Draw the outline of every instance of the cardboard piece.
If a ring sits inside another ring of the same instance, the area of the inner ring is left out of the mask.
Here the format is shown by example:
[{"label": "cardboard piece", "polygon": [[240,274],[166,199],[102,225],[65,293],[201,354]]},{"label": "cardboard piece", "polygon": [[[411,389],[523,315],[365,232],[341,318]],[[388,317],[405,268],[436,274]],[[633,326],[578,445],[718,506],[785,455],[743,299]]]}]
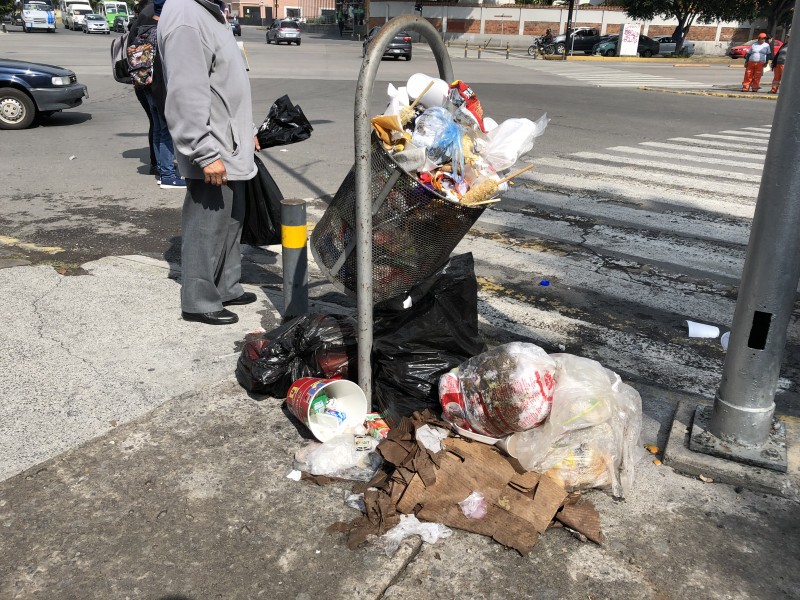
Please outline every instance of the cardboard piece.
[{"label": "cardboard piece", "polygon": [[[415,514],[419,520],[441,523],[447,526],[488,536],[524,555],[530,552],[540,536],[553,524],[566,526],[581,533],[588,539],[600,544],[602,540],[599,515],[591,502],[578,503],[580,495],[568,494],[561,482],[549,475],[525,471],[518,462],[502,454],[495,447],[459,437],[448,437],[443,442],[443,450],[435,455],[418,445],[414,437],[416,429],[426,423],[442,424],[428,411],[402,420],[376,448],[386,463],[369,484],[359,484],[356,491],[363,491],[367,513],[350,524],[338,524],[330,530],[349,532],[348,545],[353,549],[366,540],[368,535],[380,535],[399,521],[399,514]],[[480,520],[466,517],[458,504],[474,491],[478,491],[487,499],[488,511]]]}]

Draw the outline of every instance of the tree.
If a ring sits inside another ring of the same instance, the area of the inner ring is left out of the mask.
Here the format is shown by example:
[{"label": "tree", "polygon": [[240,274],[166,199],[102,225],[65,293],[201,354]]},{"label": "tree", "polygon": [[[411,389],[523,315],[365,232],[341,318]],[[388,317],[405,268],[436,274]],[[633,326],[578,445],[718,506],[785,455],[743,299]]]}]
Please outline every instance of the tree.
[{"label": "tree", "polygon": [[779,25],[785,27],[790,26],[795,3],[795,0],[750,0],[753,7],[751,13],[751,18],[765,18],[767,21],[767,32],[774,38]]},{"label": "tree", "polygon": [[13,11],[16,0],[0,0],[0,16],[12,13]]},{"label": "tree", "polygon": [[679,22],[672,34],[676,42],[676,53],[680,53],[687,33],[694,22],[708,23],[719,20],[728,20],[747,19],[753,8],[752,4],[761,0],[619,0],[618,4],[624,9],[629,16],[635,19],[650,20],[659,15],[666,18],[673,17]]}]

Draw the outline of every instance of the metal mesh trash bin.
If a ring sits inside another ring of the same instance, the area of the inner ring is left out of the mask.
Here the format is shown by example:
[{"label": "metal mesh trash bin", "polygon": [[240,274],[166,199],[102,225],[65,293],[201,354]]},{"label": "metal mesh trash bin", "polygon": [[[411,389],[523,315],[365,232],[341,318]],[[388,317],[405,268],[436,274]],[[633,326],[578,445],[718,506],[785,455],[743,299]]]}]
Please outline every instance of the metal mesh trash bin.
[{"label": "metal mesh trash bin", "polygon": [[[471,208],[448,200],[445,196],[421,184],[416,177],[404,171],[383,148],[380,141],[373,135],[371,143],[371,171],[370,190],[373,218],[373,302],[379,302],[404,292],[432,274],[446,262],[451,252],[481,215],[486,206]],[[352,296],[356,295],[356,219],[355,166],[345,178],[310,238],[312,254],[323,273],[337,288]]]}]

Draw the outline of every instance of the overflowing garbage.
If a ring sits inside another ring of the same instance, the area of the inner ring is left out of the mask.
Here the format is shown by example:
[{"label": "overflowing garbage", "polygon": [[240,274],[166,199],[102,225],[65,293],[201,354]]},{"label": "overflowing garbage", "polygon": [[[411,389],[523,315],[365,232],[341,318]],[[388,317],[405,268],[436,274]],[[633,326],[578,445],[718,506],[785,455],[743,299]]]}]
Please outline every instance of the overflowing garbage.
[{"label": "overflowing garbage", "polygon": [[390,84],[387,91],[390,101],[384,114],[372,118],[373,130],[385,149],[406,172],[415,173],[421,184],[444,195],[449,201],[468,206],[480,206],[497,201],[497,196],[506,189],[510,180],[534,165],[530,165],[508,176],[502,176],[500,172],[510,168],[525,154],[531,150],[535,139],[543,134],[549,120],[545,113],[535,122],[525,118],[514,118],[498,123],[485,114],[482,104],[468,84],[459,80],[450,83],[418,73],[412,75],[405,86],[398,88]]}]

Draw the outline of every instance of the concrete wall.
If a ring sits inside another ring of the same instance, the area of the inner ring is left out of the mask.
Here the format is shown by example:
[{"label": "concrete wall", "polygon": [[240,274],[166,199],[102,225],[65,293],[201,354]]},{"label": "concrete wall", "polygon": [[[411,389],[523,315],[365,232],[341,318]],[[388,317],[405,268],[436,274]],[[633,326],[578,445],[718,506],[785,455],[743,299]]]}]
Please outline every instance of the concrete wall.
[{"label": "concrete wall", "polygon": [[[566,31],[567,7],[481,3],[469,4],[423,3],[422,16],[426,18],[449,40],[501,47],[508,43],[513,47],[528,47],[531,37],[544,34],[547,28],[551,28],[554,33]],[[753,38],[764,24],[744,22],[718,22],[710,24],[694,24],[689,31],[688,39],[696,43],[696,54],[721,55],[731,46]],[[601,33],[617,33],[621,25],[632,20],[621,10],[599,6],[583,6],[573,12],[574,27],[588,26],[600,28]],[[379,25],[398,15],[414,13],[415,1],[393,0],[374,1],[370,2],[370,26]],[[672,34],[677,23],[674,19],[659,18],[641,23],[643,33],[652,37]],[[778,31],[778,37],[782,39],[782,32]]]}]

